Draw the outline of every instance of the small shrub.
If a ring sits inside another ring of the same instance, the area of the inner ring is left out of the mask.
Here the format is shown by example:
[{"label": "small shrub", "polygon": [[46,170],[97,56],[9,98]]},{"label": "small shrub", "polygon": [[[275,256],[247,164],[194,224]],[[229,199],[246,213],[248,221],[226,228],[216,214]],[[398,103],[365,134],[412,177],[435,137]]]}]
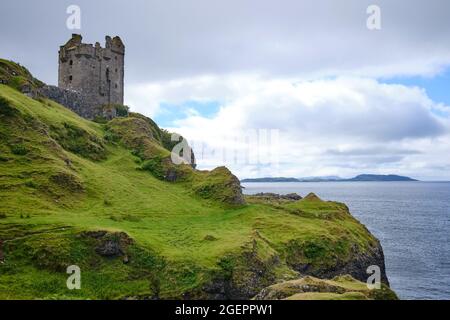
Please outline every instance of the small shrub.
[{"label": "small shrub", "polygon": [[159,157],[155,157],[151,159],[144,161],[141,167],[142,170],[148,171],[157,178],[163,180],[165,176],[164,169],[162,163],[162,159]]},{"label": "small shrub", "polygon": [[129,107],[124,105],[114,105],[114,106],[116,110],[116,115],[119,117],[127,117],[129,113]]},{"label": "small shrub", "polygon": [[150,285],[149,283],[150,290],[152,294],[153,298],[158,299],[160,295],[161,289],[161,285],[160,278],[156,275],[152,273],[150,276]]},{"label": "small shrub", "polygon": [[43,105],[45,106],[46,105],[48,106],[49,105],[45,98],[41,96],[39,96],[34,99],[39,102]]},{"label": "small shrub", "polygon": [[126,221],[133,222],[140,222],[141,220],[142,219],[138,217],[133,215],[127,214],[123,216],[122,219]]},{"label": "small shrub", "polygon": [[4,213],[0,213],[0,219],[6,219],[7,217],[8,216]]},{"label": "small shrub", "polygon": [[25,182],[25,186],[32,188],[37,188],[37,186],[35,182],[31,180]]},{"label": "small shrub", "polygon": [[318,259],[326,257],[329,252],[326,246],[326,242],[318,242],[318,243],[311,241],[306,241],[303,245],[302,247],[304,256],[308,259],[315,260],[313,259]]},{"label": "small shrub", "polygon": [[10,147],[12,153],[16,155],[26,155],[28,153],[28,149],[22,144],[17,144]]},{"label": "small shrub", "polygon": [[51,135],[64,149],[84,157],[95,161],[104,160],[107,152],[103,144],[103,140],[81,128],[73,124],[65,122],[62,127],[52,126],[50,127],[52,131]]},{"label": "small shrub", "polygon": [[107,119],[109,118],[109,119],[113,118],[114,114],[118,117],[128,117],[129,113],[129,107],[124,105],[118,104],[105,104],[101,106],[101,108],[103,112],[103,117]]},{"label": "small shrub", "polygon": [[1,96],[0,97],[0,115],[9,116],[15,115],[14,114],[16,110],[15,109],[11,107],[9,100]]},{"label": "small shrub", "polygon": [[118,222],[122,220],[121,218],[114,215],[112,215],[108,218],[114,221]]},{"label": "small shrub", "polygon": [[93,120],[94,122],[102,124],[105,124],[109,121],[103,116],[98,116],[97,114]]},{"label": "small shrub", "polygon": [[50,176],[49,180],[53,183],[57,185],[58,187],[75,192],[82,192],[84,191],[84,187],[81,180],[76,176],[70,173],[62,172],[60,172],[51,176]]},{"label": "small shrub", "polygon": [[120,139],[117,135],[110,131],[106,131],[105,135],[104,136],[104,140],[110,142],[118,142]]}]

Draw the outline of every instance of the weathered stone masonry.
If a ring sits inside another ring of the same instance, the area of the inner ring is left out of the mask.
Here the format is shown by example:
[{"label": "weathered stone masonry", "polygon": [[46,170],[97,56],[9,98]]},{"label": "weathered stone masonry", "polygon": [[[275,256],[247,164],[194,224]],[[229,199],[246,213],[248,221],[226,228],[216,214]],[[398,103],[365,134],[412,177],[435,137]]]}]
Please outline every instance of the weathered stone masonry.
[{"label": "weathered stone masonry", "polygon": [[106,41],[105,48],[102,48],[98,42],[95,45],[82,43],[82,36],[77,34],[73,34],[71,39],[64,45],[60,47],[59,56],[58,87],[47,86],[41,89],[41,93],[51,99],[69,108],[81,116],[89,119],[93,119],[97,116],[114,116],[114,110],[109,109],[103,110],[101,106],[110,105],[123,105],[124,89],[124,63],[125,47],[121,39],[117,36],[113,38],[106,36]]},{"label": "weathered stone masonry", "polygon": [[89,119],[93,119],[97,116],[107,116],[102,107],[100,106],[95,107],[90,104],[87,100],[84,95],[77,91],[65,89],[60,88],[55,86],[46,85],[39,89],[39,93],[44,96],[51,100],[55,101],[71,110],[84,118]]}]

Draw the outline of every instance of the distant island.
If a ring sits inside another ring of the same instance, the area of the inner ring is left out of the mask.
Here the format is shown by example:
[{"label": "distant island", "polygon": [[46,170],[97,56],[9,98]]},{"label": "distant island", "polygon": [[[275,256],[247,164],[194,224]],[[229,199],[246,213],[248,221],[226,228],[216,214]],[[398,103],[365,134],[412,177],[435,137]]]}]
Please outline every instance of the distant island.
[{"label": "distant island", "polygon": [[241,182],[355,182],[382,181],[386,182],[403,181],[419,181],[409,177],[397,175],[388,175],[366,174],[362,174],[348,179],[335,176],[317,177],[294,178],[290,177],[289,178],[283,177],[274,177],[254,178],[250,178],[241,180]]},{"label": "distant island", "polygon": [[348,181],[419,181],[417,180],[409,177],[396,175],[383,175],[365,174],[361,174],[351,179],[345,180]]}]

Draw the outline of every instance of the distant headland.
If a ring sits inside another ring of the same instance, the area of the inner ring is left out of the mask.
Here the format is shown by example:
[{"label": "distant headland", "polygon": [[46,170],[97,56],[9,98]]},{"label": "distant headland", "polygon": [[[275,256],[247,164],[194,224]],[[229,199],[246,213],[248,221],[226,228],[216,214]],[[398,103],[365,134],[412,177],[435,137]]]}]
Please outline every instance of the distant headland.
[{"label": "distant headland", "polygon": [[240,182],[358,182],[381,181],[387,182],[404,181],[419,181],[409,177],[397,175],[388,175],[366,174],[361,174],[349,179],[345,178],[341,178],[336,176],[314,177],[297,178],[287,177],[274,177],[254,178],[244,179]]}]

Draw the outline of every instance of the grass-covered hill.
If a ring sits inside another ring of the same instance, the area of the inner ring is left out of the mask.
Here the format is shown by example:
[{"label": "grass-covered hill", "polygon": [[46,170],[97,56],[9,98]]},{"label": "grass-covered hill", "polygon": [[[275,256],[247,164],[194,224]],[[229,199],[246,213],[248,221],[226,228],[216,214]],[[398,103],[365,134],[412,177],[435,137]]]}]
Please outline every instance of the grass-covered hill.
[{"label": "grass-covered hill", "polygon": [[[224,167],[209,171],[200,171],[187,164],[175,165],[170,161],[170,151],[173,146],[168,132],[162,130],[150,119],[136,113],[101,124],[83,119],[64,107],[44,98],[32,99],[20,92],[22,82],[30,85],[39,84],[25,69],[11,62],[0,60],[0,164],[0,299],[108,299],[143,298],[162,299],[172,298],[197,299],[252,298],[266,287],[307,275],[325,278],[348,274],[362,281],[366,278],[365,269],[371,264],[379,264],[384,273],[384,262],[380,244],[361,223],[353,218],[344,204],[323,201],[313,196],[298,200],[243,197],[238,179]],[[82,289],[68,291],[66,267],[77,264],[81,269]],[[392,292],[384,285],[380,295],[366,295],[371,298],[392,298]]]}]

